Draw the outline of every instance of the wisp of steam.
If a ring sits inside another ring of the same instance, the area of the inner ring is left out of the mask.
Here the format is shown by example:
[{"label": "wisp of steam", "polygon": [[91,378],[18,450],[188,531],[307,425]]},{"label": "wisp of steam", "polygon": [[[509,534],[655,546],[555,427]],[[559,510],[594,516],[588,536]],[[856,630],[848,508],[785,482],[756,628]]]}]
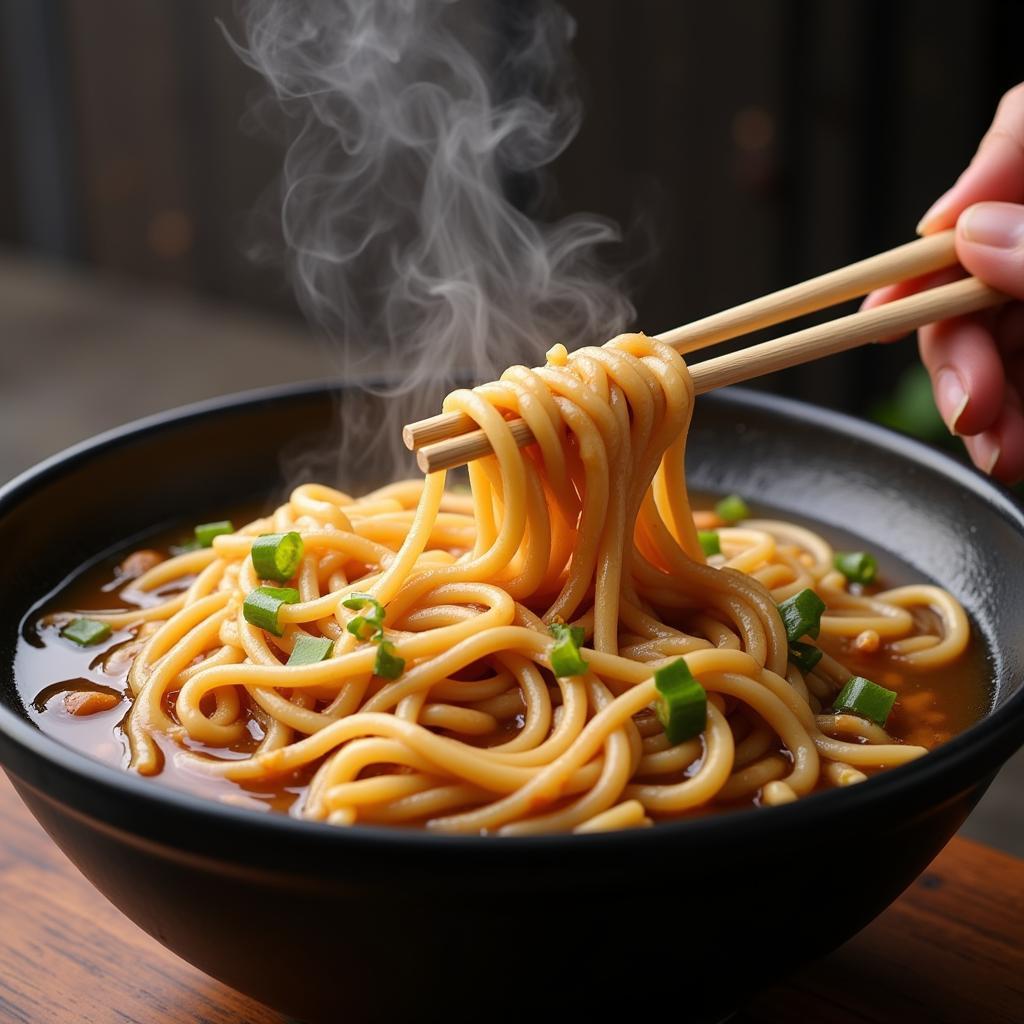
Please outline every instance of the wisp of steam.
[{"label": "wisp of steam", "polygon": [[570,45],[575,25],[563,9],[550,2],[473,3],[468,0],[250,0],[243,9],[246,42],[233,44],[244,61],[263,76],[286,125],[288,144],[280,186],[282,225],[289,271],[301,310],[331,341],[341,376],[402,400],[377,403],[389,412],[362,440],[361,451],[375,438],[400,447],[400,424],[438,412],[441,397],[457,382],[492,380],[511,363],[538,364],[549,345],[600,343],[621,330],[634,314],[616,279],[603,268],[597,249],[620,238],[615,224],[594,215],[578,214],[548,223],[532,218],[524,203],[547,195],[546,167],[564,150],[578,129],[582,109],[574,90]]}]

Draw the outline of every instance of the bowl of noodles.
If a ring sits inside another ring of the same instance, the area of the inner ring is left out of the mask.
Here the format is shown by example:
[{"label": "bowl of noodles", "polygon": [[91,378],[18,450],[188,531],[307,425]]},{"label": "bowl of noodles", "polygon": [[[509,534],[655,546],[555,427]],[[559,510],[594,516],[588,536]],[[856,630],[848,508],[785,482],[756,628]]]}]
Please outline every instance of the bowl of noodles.
[{"label": "bowl of noodles", "polygon": [[[496,455],[473,465],[467,480],[389,480],[349,446],[343,423],[375,413],[377,397],[319,384],[237,396],[150,419],[68,450],[0,491],[0,537],[8,559],[2,595],[0,761],[34,815],[97,889],[163,944],[218,979],[304,1021],[423,1019],[665,1007],[684,1020],[721,1020],[750,992],[843,942],[891,902],[941,849],[1024,736],[1024,617],[1011,570],[1024,553],[1024,517],[1004,491],[955,461],[881,429],[799,403],[738,390],[693,401],[686,372],[643,336],[624,336],[602,357],[567,365],[563,357],[448,401],[486,430]],[[539,443],[523,454],[506,436],[505,413],[526,417]]]}]

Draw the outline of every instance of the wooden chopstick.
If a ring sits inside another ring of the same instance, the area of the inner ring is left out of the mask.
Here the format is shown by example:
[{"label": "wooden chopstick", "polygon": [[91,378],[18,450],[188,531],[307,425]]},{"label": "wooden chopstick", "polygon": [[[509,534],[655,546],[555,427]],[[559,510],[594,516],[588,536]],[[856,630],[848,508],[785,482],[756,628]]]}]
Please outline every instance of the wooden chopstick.
[{"label": "wooden chopstick", "polygon": [[[811,312],[821,310],[862,295],[880,286],[924,275],[956,263],[954,231],[950,229],[906,244],[847,266],[780,290],[655,336],[683,353],[695,351],[713,344]],[[475,422],[460,412],[434,416],[408,425],[403,430],[403,439],[408,449],[415,450],[477,429]]]},{"label": "wooden chopstick", "polygon": [[696,393],[700,394],[844,351],[881,338],[906,333],[929,323],[978,311],[1008,301],[1008,296],[991,288],[974,277],[965,279],[915,294],[906,298],[847,316],[691,366]]},{"label": "wooden chopstick", "polygon": [[[1007,301],[1007,296],[971,277],[844,317],[694,365],[690,369],[697,395],[847,350],[878,338],[908,332],[928,323],[985,309]],[[417,449],[417,464],[426,473],[461,465],[492,452],[484,431],[475,430]],[[520,418],[508,422],[517,445],[522,448],[535,440],[527,424]]]},{"label": "wooden chopstick", "polygon": [[[971,277],[818,325],[689,367],[697,395],[830,355],[882,338],[908,332],[928,323],[992,307],[1006,301],[1008,297]],[[831,273],[658,336],[683,351],[693,351],[730,337],[851,298],[881,285],[921,275],[956,263],[952,232],[943,232]],[[468,416],[447,413],[406,427],[403,435],[408,446],[417,445],[417,463],[425,473],[451,468],[490,453],[489,440]],[[535,440],[526,422],[515,418],[508,423],[517,445],[523,447]]]},{"label": "wooden chopstick", "polygon": [[890,250],[663,333],[656,336],[682,353],[686,353],[812,312],[822,310],[860,296],[885,285],[918,277],[956,264],[955,230],[950,229],[905,244]]}]

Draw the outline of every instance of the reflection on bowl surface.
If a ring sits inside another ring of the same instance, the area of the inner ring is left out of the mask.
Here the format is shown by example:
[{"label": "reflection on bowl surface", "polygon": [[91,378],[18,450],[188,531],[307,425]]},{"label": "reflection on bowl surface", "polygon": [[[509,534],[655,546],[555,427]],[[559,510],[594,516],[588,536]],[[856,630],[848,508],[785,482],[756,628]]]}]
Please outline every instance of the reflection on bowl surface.
[{"label": "reflection on bowl surface", "polygon": [[[632,832],[494,840],[372,828],[339,829],[219,804],[165,788],[85,757],[33,727],[10,674],[0,680],[0,758],[32,811],[81,870],[123,911],[175,952],[227,983],[305,1021],[359,1020],[522,1015],[539,996],[524,986],[498,998],[496,973],[526,982],[543,962],[559,981],[545,998],[546,1011],[663,1005],[694,1020],[713,1019],[734,1008],[746,992],[839,944],[887,905],[923,868],[958,826],[995,771],[1024,738],[1024,613],[1006,569],[1024,555],[1024,522],[1011,501],[981,477],[920,446],[848,419],[780,400],[740,393],[701,398],[688,451],[688,477],[696,490],[742,492],[793,518],[812,519],[835,531],[875,535],[915,572],[939,581],[958,598],[991,648],[992,708],[985,719],[920,760],[847,790],[826,792],[769,812],[738,812]],[[249,439],[275,437],[280,453],[331,434],[338,410],[327,390],[311,387],[220,402],[160,418],[56,458],[0,494],[0,542],[10,554],[8,585],[0,596],[0,652],[9,667],[25,613],[94,553],[151,528],[280,490],[277,463]],[[667,951],[660,936],[678,920],[679,936]],[[375,401],[346,392],[343,407]],[[384,480],[342,481],[360,490]],[[615,965],[604,984],[594,967]],[[700,983],[676,982],[680,970]]]}]

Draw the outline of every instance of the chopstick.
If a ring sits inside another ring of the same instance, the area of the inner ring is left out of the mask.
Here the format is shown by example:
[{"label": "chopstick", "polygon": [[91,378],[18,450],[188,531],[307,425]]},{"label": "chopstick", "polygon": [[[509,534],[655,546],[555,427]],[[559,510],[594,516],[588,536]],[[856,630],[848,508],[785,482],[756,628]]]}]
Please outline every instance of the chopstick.
[{"label": "chopstick", "polygon": [[[846,350],[882,337],[908,332],[933,321],[974,312],[1006,301],[1006,296],[971,277],[882,306],[862,311],[689,367],[698,394]],[[827,308],[886,284],[920,276],[956,264],[952,230],[930,236],[656,336],[685,353],[815,310]],[[457,466],[491,452],[486,436],[469,417],[456,413],[432,417],[407,426],[402,434],[407,446],[417,450],[417,462],[424,473]],[[525,421],[516,419],[508,421],[517,444],[521,447],[535,440]]]},{"label": "chopstick", "polygon": [[[953,229],[910,242],[893,249],[660,334],[656,338],[686,353],[814,311],[821,310],[859,296],[883,285],[923,275],[956,264]],[[403,440],[409,449],[414,450],[476,429],[475,421],[461,413],[437,415],[406,426],[403,431]]]}]

